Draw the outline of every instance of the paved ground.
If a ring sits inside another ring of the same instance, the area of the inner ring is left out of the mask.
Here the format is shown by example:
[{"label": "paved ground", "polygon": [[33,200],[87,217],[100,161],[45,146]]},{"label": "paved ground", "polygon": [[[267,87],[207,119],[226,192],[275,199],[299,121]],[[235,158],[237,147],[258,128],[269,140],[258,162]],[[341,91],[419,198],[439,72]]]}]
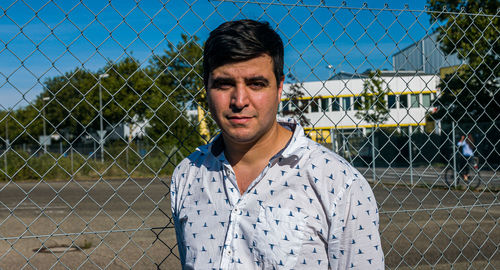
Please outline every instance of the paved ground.
[{"label": "paved ground", "polygon": [[[169,185],[160,179],[129,180],[35,183],[31,182],[0,184],[0,269],[47,269],[52,267],[56,269],[76,268],[91,269],[107,268],[112,269],[180,269],[176,255],[175,236],[170,219]],[[461,191],[436,188],[432,190],[402,185],[382,185],[379,181],[374,188],[376,199],[381,205],[380,210],[382,239],[388,269],[411,269],[415,267],[425,269],[449,269],[452,263],[456,269],[468,269],[470,261],[475,269],[500,269],[499,247],[500,243],[500,228],[498,223],[500,212],[498,193]],[[40,247],[57,247],[45,254]],[[74,251],[64,246],[79,246],[82,250]],[[404,175],[401,181],[406,182]]]},{"label": "paved ground", "polygon": [[[366,177],[366,179],[371,182],[377,182],[392,183],[408,185],[424,185],[430,187],[445,187],[446,183],[444,179],[444,173],[446,168],[427,166],[429,167],[399,168],[392,167],[388,168],[379,167],[375,168],[375,175],[373,172],[373,168],[369,167],[362,167],[357,169]],[[478,188],[490,191],[500,191],[500,174],[495,171],[482,170],[480,173],[481,184]]]}]

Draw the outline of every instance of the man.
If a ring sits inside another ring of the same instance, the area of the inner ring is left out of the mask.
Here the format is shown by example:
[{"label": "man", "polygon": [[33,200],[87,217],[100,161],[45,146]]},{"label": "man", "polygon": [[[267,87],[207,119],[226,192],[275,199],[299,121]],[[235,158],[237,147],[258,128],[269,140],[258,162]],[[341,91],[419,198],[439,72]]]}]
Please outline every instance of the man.
[{"label": "man", "polygon": [[468,134],[467,138],[463,135],[462,135],[460,140],[457,144],[457,146],[461,149],[461,153],[462,155],[460,158],[461,162],[461,173],[464,180],[464,181],[468,181],[469,175],[469,166],[474,166],[470,164],[473,162],[474,154],[474,141],[471,134]]},{"label": "man", "polygon": [[278,34],[265,23],[248,20],[225,22],[212,32],[206,42],[204,50],[204,81],[211,113],[222,133],[209,144],[201,147],[180,163],[173,174],[171,188],[172,209],[182,266],[188,269],[373,269],[383,269],[383,257],[378,229],[378,214],[374,196],[366,180],[342,158],[304,136],[303,129],[293,120],[278,122],[276,117],[283,87],[283,44]]}]

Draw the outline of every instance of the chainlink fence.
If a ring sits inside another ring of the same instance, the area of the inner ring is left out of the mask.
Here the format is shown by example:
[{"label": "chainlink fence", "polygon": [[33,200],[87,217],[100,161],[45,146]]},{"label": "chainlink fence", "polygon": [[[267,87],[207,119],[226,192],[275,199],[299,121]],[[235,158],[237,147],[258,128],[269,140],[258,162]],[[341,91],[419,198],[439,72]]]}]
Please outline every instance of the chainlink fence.
[{"label": "chainlink fence", "polygon": [[[268,21],[284,39],[286,82],[279,115],[299,119],[308,136],[346,158],[363,174],[373,187],[380,210],[380,230],[387,269],[419,268],[500,269],[499,180],[500,147],[499,143],[500,73],[500,29],[499,4],[492,1],[467,1],[459,5],[438,1],[418,8],[339,3],[334,1],[41,1],[1,1],[0,16],[0,269],[107,269],[126,268],[149,269],[180,269],[169,199],[169,177],[176,164],[198,145],[203,144],[216,134],[217,130],[206,109],[202,79],[201,58],[203,42],[210,31],[224,21],[247,18]],[[463,139],[470,144],[475,157],[467,159],[458,143]],[[464,168],[468,168],[468,181],[464,181]]]}]

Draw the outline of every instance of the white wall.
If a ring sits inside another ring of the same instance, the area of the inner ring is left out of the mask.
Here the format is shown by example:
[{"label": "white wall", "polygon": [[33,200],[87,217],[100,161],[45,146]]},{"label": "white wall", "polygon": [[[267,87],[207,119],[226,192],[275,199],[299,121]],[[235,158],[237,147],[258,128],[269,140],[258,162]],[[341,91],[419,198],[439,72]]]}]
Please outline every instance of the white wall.
[{"label": "white wall", "polygon": [[[302,90],[305,94],[303,102],[309,102],[312,97],[317,98],[328,98],[330,103],[332,98],[350,98],[351,102],[351,109],[347,111],[340,109],[340,111],[331,111],[331,103],[328,111],[322,112],[320,103],[319,112],[311,112],[311,107],[307,108],[306,116],[313,125],[305,128],[361,128],[373,126],[373,124],[361,120],[355,116],[356,112],[353,107],[355,96],[359,96],[363,90],[363,84],[365,79],[351,79],[349,80],[337,80],[305,82]],[[391,91],[390,94],[398,96],[407,99],[408,108],[399,108],[399,102],[396,102],[397,107],[390,110],[390,116],[388,120],[381,124],[387,126],[425,125],[425,115],[430,108],[426,108],[421,105],[423,94],[430,94],[433,100],[437,91],[437,86],[439,81],[439,77],[434,75],[421,75],[416,76],[382,77],[386,87],[388,86]],[[411,108],[411,98],[406,94],[418,95],[420,106],[417,108]],[[285,93],[289,91],[290,84],[285,84],[282,100],[285,100]],[[338,101],[342,104],[341,100]]]}]

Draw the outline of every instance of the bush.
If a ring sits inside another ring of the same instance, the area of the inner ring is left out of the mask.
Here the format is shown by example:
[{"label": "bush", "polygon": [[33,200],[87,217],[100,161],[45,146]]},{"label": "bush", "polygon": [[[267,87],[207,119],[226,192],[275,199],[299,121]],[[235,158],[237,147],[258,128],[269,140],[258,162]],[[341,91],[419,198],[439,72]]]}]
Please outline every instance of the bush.
[{"label": "bush", "polygon": [[127,144],[123,142],[115,142],[105,146],[105,153],[104,162],[100,162],[100,158],[96,158],[92,155],[83,155],[76,151],[66,151],[66,155],[54,153],[38,154],[33,154],[20,150],[9,150],[5,156],[2,156],[5,164],[5,157],[6,157],[7,171],[5,171],[5,165],[0,167],[0,181],[39,180],[59,180],[66,181],[72,179],[98,179],[102,177],[107,179],[114,178],[142,177],[166,176],[171,174],[177,163],[181,161],[183,157],[188,154],[188,149],[178,149],[174,147],[157,147],[149,148],[143,147],[139,148],[135,143]]}]

